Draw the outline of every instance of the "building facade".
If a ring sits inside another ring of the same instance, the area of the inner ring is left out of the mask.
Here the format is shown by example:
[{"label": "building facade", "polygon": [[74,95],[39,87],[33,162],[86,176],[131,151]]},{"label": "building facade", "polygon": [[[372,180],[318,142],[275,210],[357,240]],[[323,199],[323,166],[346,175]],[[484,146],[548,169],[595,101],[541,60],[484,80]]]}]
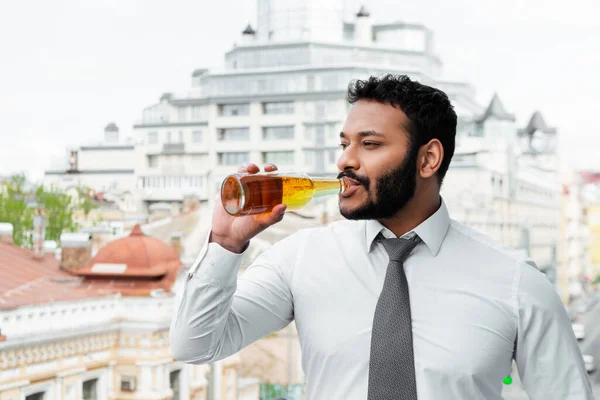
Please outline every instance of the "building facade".
[{"label": "building facade", "polygon": [[[111,242],[91,258],[90,234],[64,234],[62,238],[62,257],[59,261],[53,254],[39,255],[13,245],[10,230],[2,229],[0,237],[0,271],[3,278],[0,284],[0,400],[181,400],[185,399],[206,400],[210,388],[218,399],[258,398],[258,384],[239,386],[237,371],[240,357],[234,356],[221,362],[217,371],[207,365],[199,366],[185,365],[173,359],[170,353],[168,332],[171,319],[174,297],[171,289],[180,277],[181,263],[175,249],[155,239],[145,236],[138,225],[128,237]],[[210,384],[218,373],[218,387]]]},{"label": "building facade", "polygon": [[440,87],[448,93],[460,114],[470,118],[483,110],[473,100],[473,91],[467,83],[443,81],[441,77],[441,62],[433,52],[433,34],[423,25],[402,23],[374,24],[366,9],[356,10],[352,20],[344,20],[343,1],[335,0],[301,2],[260,0],[258,4],[257,29],[248,26],[242,33],[240,40],[225,56],[225,67],[221,70],[198,69],[192,73],[190,89],[184,92],[163,94],[157,104],[147,107],[134,129],[145,164],[141,168],[137,181],[146,202],[178,198],[191,187],[202,188],[203,196],[213,196],[227,174],[236,171],[239,165],[250,162],[277,164],[282,171],[297,171],[318,175],[337,174],[336,161],[339,155],[339,134],[348,109],[346,90],[350,80],[388,73],[406,74],[425,83]]}]

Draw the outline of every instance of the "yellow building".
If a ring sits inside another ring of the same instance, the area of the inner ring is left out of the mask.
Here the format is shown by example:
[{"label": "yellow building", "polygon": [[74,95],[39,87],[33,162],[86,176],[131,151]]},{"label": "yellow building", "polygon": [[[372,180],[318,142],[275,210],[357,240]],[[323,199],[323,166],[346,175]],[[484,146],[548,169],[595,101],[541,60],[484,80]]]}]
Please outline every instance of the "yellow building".
[{"label": "yellow building", "polygon": [[597,278],[600,273],[600,204],[596,204],[588,207],[587,211],[588,219],[590,240],[589,244],[590,258],[589,274],[592,279]]}]

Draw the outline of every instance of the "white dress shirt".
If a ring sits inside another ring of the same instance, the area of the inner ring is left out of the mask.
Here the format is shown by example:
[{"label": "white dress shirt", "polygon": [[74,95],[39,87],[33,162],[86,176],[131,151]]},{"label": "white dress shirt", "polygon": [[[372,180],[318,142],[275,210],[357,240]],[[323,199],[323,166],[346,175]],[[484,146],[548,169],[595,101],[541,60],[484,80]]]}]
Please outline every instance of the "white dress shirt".
[{"label": "white dress shirt", "polygon": [[[238,280],[237,276],[242,258],[214,243],[207,244],[190,271],[172,321],[170,334],[171,348],[176,360],[199,364],[226,358],[259,339],[295,321],[302,350],[302,364],[306,377],[307,399],[365,400],[367,396],[371,331],[375,307],[382,288],[388,263],[387,253],[375,239],[380,232],[389,239],[396,236],[377,221],[338,221],[326,227],[301,230],[272,246],[260,255]],[[532,262],[521,258],[518,253],[449,218],[444,201],[438,211],[413,230],[422,240],[404,263],[410,295],[417,390],[419,400],[468,399],[502,400],[503,379],[510,373],[514,354],[522,383],[532,400],[593,400],[592,390],[568,316],[554,288]]]}]

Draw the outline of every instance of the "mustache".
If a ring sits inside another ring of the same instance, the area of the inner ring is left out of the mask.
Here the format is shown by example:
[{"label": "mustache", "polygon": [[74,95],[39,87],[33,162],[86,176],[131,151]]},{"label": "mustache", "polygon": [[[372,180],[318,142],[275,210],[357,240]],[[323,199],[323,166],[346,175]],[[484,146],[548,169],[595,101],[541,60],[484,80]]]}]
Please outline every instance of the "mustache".
[{"label": "mustache", "polygon": [[357,182],[362,185],[367,189],[369,188],[370,181],[368,177],[356,175],[352,170],[347,170],[340,172],[337,177],[337,179],[341,179],[342,177],[346,177],[351,179]]}]

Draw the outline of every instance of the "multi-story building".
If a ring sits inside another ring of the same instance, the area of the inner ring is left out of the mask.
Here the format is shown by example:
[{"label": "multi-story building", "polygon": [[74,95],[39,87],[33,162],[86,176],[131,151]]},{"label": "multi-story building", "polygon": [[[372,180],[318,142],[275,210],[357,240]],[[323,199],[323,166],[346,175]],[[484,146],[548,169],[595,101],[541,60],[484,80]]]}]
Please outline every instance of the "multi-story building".
[{"label": "multi-story building", "polygon": [[291,170],[316,174],[337,174],[336,161],[339,155],[339,135],[348,107],[346,96],[348,83],[354,79],[389,73],[406,74],[425,83],[442,88],[452,99],[459,114],[469,119],[483,111],[474,101],[474,92],[467,83],[444,81],[441,77],[441,62],[433,51],[433,33],[423,25],[402,23],[373,24],[369,14],[363,7],[350,22],[344,20],[343,0],[325,0],[318,2],[292,2],[260,0],[258,4],[258,28],[246,27],[239,42],[225,55],[225,67],[221,70],[198,69],[192,73],[190,89],[184,92],[163,94],[159,103],[145,109],[141,120],[133,127],[145,160],[137,179],[146,202],[181,199],[182,193],[191,188],[202,189],[203,196],[212,196],[226,175],[236,170],[239,165],[252,161],[260,164],[275,163],[282,170]]}]

